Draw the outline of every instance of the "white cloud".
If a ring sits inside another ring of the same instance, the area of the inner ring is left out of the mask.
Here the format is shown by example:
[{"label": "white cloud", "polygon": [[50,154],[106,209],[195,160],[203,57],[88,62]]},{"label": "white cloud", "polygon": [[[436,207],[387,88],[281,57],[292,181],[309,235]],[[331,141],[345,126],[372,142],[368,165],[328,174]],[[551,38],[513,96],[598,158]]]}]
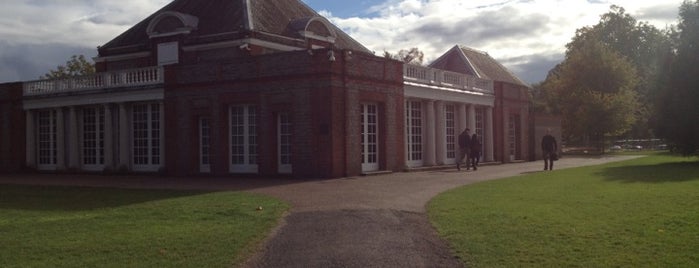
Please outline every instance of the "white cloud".
[{"label": "white cloud", "polygon": [[153,0],[149,1],[135,0],[110,1],[106,0],[60,1],[40,1],[19,1],[10,5],[5,5],[0,11],[0,36],[7,42],[13,45],[22,44],[42,44],[51,43],[89,47],[93,47],[105,43],[169,2],[165,0]]},{"label": "white cloud", "polygon": [[[561,59],[565,49],[565,44],[569,42],[578,28],[597,23],[600,15],[608,11],[610,5],[615,4],[624,7],[628,13],[640,20],[645,20],[662,29],[667,25],[675,23],[677,16],[677,10],[682,0],[657,1],[613,0],[586,1],[581,0],[387,0],[366,10],[367,17],[335,18],[331,10],[320,12],[361,43],[380,54],[385,50],[396,53],[400,49],[416,47],[425,52],[427,61],[434,59],[455,45],[463,45],[486,51],[522,77],[525,81],[536,82],[542,79],[547,71]],[[35,79],[36,75],[65,62],[71,54],[61,54],[58,61],[31,57],[40,49],[44,55],[51,52],[64,53],[69,46],[75,51],[89,51],[88,56],[95,56],[97,45],[102,45],[172,1],[169,0],[25,0],[5,2],[0,10],[0,64],[16,62],[22,57],[26,71],[35,67],[35,72],[18,74],[10,68],[0,66],[0,82],[12,79]],[[24,55],[10,54],[21,50]],[[20,47],[31,47],[32,51],[25,49]]]},{"label": "white cloud", "polygon": [[[331,21],[346,31],[357,40],[378,54],[385,50],[394,53],[401,49],[417,47],[425,53],[426,61],[433,60],[455,45],[463,45],[486,51],[521,76],[525,81],[536,82],[543,80],[548,70],[560,61],[565,51],[565,46],[574,36],[576,29],[598,23],[601,15],[609,11],[610,6],[614,4],[625,8],[627,13],[642,21],[647,21],[661,29],[670,24],[675,23],[680,0],[666,1],[660,4],[654,1],[628,1],[544,0],[535,1],[519,0],[471,1],[453,0],[390,0],[370,8],[369,12],[378,15],[367,18],[346,18],[330,17]],[[537,72],[520,69],[527,66],[543,68]],[[550,66],[546,67],[533,60],[544,61]]]}]

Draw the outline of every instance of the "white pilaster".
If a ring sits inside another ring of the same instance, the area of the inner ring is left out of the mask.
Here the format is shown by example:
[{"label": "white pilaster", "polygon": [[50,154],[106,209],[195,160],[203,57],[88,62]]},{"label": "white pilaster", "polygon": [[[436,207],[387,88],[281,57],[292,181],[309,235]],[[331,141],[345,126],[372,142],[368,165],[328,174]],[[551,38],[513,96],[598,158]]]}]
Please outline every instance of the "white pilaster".
[{"label": "white pilaster", "polygon": [[166,159],[165,155],[166,155],[165,149],[166,143],[166,137],[165,130],[166,132],[165,123],[165,119],[164,102],[160,102],[159,109],[160,113],[159,114],[159,121],[160,131],[159,129],[160,137],[160,161],[159,166],[161,167],[165,167]]},{"label": "white pilaster", "polygon": [[26,163],[25,163],[27,167],[36,167],[36,148],[35,129],[34,112],[31,110],[27,110],[25,117],[26,123],[25,127],[26,131],[25,133],[26,141]]},{"label": "white pilaster", "polygon": [[486,107],[485,123],[485,127],[486,137],[484,137],[485,141],[485,161],[490,162],[494,161],[494,138],[495,138],[493,130],[493,107]]},{"label": "white pilaster", "polygon": [[510,135],[509,131],[510,131],[509,123],[510,119],[509,109],[507,107],[503,107],[502,112],[502,118],[503,120],[501,129],[503,129],[502,141],[501,141],[503,145],[501,149],[502,151],[502,159],[503,163],[507,163],[511,162],[510,159],[510,143],[509,139]]},{"label": "white pilaster", "polygon": [[80,166],[79,155],[79,143],[78,119],[76,110],[75,106],[69,106],[68,140],[68,144],[66,145],[68,149],[68,167],[76,169]]},{"label": "white pilaster", "polygon": [[445,165],[447,157],[446,153],[447,149],[446,138],[446,125],[445,104],[441,101],[437,101],[435,107],[436,105],[436,161],[438,165]]},{"label": "white pilaster", "polygon": [[471,131],[471,134],[475,133],[476,127],[476,117],[475,106],[474,104],[470,104],[468,107],[468,127]]},{"label": "white pilaster", "polygon": [[457,120],[458,120],[456,124],[457,128],[456,135],[460,134],[464,129],[468,127],[467,116],[467,112],[466,104],[462,103],[461,103],[459,104],[458,105],[458,111]]},{"label": "white pilaster", "polygon": [[114,134],[113,132],[112,121],[111,108],[109,104],[103,104],[104,114],[104,164],[105,168],[109,170],[113,170],[114,164],[114,156],[113,158],[114,148],[113,138]]},{"label": "white pilaster", "polygon": [[424,164],[426,166],[435,166],[436,145],[435,141],[436,135],[436,128],[435,123],[436,119],[435,114],[435,106],[433,100],[427,100],[426,103],[426,115],[425,126],[426,130],[425,132],[426,136]]},{"label": "white pilaster", "polygon": [[119,165],[118,168],[124,167],[129,168],[130,159],[129,156],[129,138],[128,115],[125,103],[119,103],[119,131],[118,135],[119,139],[118,149],[119,157],[118,161]]},{"label": "white pilaster", "polygon": [[66,153],[65,136],[65,122],[62,108],[56,108],[56,142],[57,148],[56,146],[57,152],[56,167],[58,170],[62,170],[66,168],[66,161],[65,157]]}]

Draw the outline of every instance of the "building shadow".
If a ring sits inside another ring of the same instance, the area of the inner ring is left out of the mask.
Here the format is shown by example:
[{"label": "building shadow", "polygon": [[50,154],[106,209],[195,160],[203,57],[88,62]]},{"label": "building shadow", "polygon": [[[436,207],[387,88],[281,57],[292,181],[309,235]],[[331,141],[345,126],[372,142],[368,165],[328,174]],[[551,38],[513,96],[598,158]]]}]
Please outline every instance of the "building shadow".
[{"label": "building shadow", "polygon": [[0,184],[0,209],[7,209],[41,211],[81,211],[113,208],[161,200],[205,194],[209,192],[201,191],[162,190],[146,189],[133,189],[77,186],[39,185],[30,185]]},{"label": "building shadow", "polygon": [[654,165],[644,165],[632,166],[614,167],[606,168],[597,174],[602,176],[609,181],[615,181],[629,183],[662,183],[683,182],[695,180],[699,180],[699,161],[689,161],[685,162],[666,163]]},{"label": "building shadow", "polygon": [[112,176],[81,174],[70,175],[56,174],[19,174],[11,175],[5,174],[0,176],[0,209],[10,209],[44,211],[77,211],[112,208],[154,201],[177,198],[227,191],[246,191],[254,189],[323,180],[315,180],[291,178],[211,177],[170,177],[127,175],[123,176],[116,175]]}]

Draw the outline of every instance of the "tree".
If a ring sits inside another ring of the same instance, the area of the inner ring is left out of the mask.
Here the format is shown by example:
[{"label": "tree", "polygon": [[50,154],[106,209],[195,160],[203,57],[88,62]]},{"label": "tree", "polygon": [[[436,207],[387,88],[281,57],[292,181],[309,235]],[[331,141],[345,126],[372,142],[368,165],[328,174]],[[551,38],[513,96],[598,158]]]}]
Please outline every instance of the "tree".
[{"label": "tree", "polygon": [[402,49],[396,54],[392,54],[388,51],[384,51],[384,57],[386,58],[398,60],[408,64],[413,64],[422,65],[424,58],[424,53],[415,47],[415,48],[406,49]]},{"label": "tree", "polygon": [[61,65],[57,66],[55,70],[51,70],[44,75],[39,78],[41,79],[55,79],[71,77],[84,75],[95,74],[95,66],[84,57],[84,55],[73,55],[70,60],[66,61],[65,65]]},{"label": "tree", "polygon": [[661,86],[658,82],[660,75],[660,67],[664,61],[664,53],[671,42],[668,35],[645,22],[639,22],[631,16],[625,12],[624,8],[612,5],[609,12],[602,15],[599,23],[590,27],[585,27],[577,30],[575,38],[567,45],[568,49],[573,50],[578,49],[591,40],[595,40],[604,44],[609,48],[627,59],[636,69],[638,76],[638,82],[633,89],[638,96],[639,102],[644,104],[635,111],[637,120],[626,134],[631,137],[646,138],[654,136],[651,121],[653,121],[655,97]]},{"label": "tree", "polygon": [[625,58],[605,44],[594,39],[587,39],[578,46],[569,47],[564,61],[551,71],[541,86],[549,101],[554,103],[550,105],[551,110],[562,114],[564,135],[569,140],[578,140],[587,143],[593,141],[601,150],[603,147],[603,137],[610,135],[617,135],[629,130],[636,118],[635,113],[638,107],[636,92],[633,90],[637,83],[638,78],[634,66]]},{"label": "tree", "polygon": [[677,150],[685,155],[696,154],[699,147],[699,109],[695,108],[699,100],[699,53],[699,1],[684,1],[680,8],[677,30],[674,34],[674,44],[670,52],[670,57],[664,70],[666,86],[658,97],[658,108],[659,118],[658,122],[659,134],[672,143]]}]

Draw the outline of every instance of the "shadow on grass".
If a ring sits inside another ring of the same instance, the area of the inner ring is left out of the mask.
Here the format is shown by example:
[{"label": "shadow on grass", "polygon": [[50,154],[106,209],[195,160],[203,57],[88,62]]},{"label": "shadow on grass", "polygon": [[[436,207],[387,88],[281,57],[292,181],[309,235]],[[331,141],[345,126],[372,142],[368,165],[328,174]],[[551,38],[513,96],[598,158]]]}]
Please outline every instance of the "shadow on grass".
[{"label": "shadow on grass", "polygon": [[617,181],[629,183],[661,183],[682,182],[695,180],[699,180],[699,161],[693,161],[689,162],[681,162],[667,163],[652,165],[643,165],[606,168],[598,174],[602,176],[607,180],[612,181]]},{"label": "shadow on grass", "polygon": [[119,207],[153,201],[198,195],[208,193],[203,191],[150,190],[82,187],[60,186],[33,186],[0,184],[0,209],[11,209],[45,211],[73,211],[90,210]]}]

